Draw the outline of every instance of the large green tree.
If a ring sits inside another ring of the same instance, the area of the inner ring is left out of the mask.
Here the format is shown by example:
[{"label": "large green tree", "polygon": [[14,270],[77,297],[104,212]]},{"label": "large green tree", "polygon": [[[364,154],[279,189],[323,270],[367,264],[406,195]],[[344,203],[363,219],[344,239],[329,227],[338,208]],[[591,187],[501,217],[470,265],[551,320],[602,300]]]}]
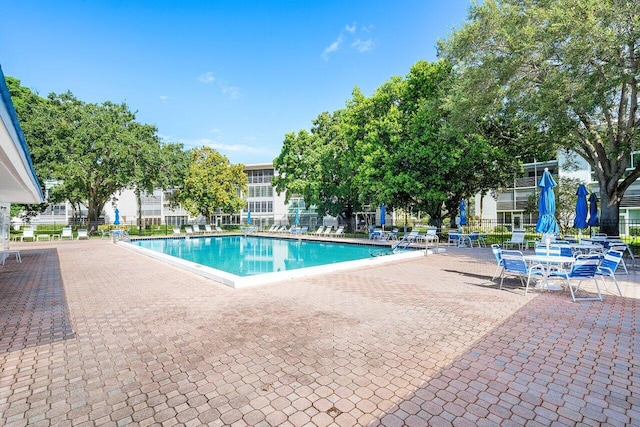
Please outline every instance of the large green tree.
[{"label": "large green tree", "polygon": [[354,145],[354,139],[350,137],[347,123],[343,120],[344,110],[339,110],[331,114],[323,112],[314,121],[310,132],[306,130],[286,134],[281,153],[273,162],[279,176],[274,177],[273,184],[279,193],[286,192],[286,200],[295,195],[304,197],[306,206],[315,206],[317,212],[322,216],[327,214],[341,217],[347,224],[350,231],[355,213],[361,210],[360,191],[355,178],[360,159]]},{"label": "large green tree", "polygon": [[280,174],[274,180],[277,191],[304,196],[307,205],[316,205],[320,214],[341,215],[347,222],[364,205],[377,206],[384,203],[390,208],[427,210],[432,224],[440,225],[445,214],[455,218],[460,200],[479,192],[497,188],[512,178],[520,162],[504,143],[507,133],[516,133],[512,122],[504,121],[485,128],[476,125],[470,127],[454,122],[446,96],[455,76],[450,65],[443,61],[431,64],[420,60],[411,69],[406,78],[393,77],[378,88],[371,97],[367,97],[356,87],[344,109],[332,113],[323,113],[314,121],[310,132],[304,130],[286,135],[282,150],[274,165]]},{"label": "large green tree", "polygon": [[640,3],[626,0],[486,0],[471,7],[468,21],[447,40],[440,43],[441,54],[453,63],[460,75],[453,93],[453,102],[466,117],[477,122],[490,121],[497,116],[534,124],[538,132],[538,141],[575,151],[585,158],[592,168],[600,187],[601,229],[608,234],[618,234],[619,207],[623,194],[640,175],[640,163],[628,171],[632,151],[639,149],[638,87],[640,44]]},{"label": "large green tree", "polygon": [[233,214],[244,208],[246,203],[241,195],[246,192],[248,179],[242,164],[231,165],[227,157],[209,147],[193,148],[190,152],[190,160],[183,183],[176,195],[176,199],[192,216],[201,215],[208,219],[219,209],[226,213]]},{"label": "large green tree", "polygon": [[117,104],[110,102],[99,104],[82,102],[69,92],[62,94],[52,94],[44,98],[21,86],[19,80],[8,77],[7,82],[32,156],[37,174],[41,180],[54,180],[59,183],[49,192],[49,200],[53,202],[68,200],[78,210],[81,204],[87,206],[89,222],[97,222],[105,204],[113,195],[127,187],[149,190],[156,184],[164,182],[162,174],[170,160],[163,164],[162,147],[154,126],[142,124],[135,121],[135,115],[125,103]]},{"label": "large green tree", "polygon": [[[379,87],[368,101],[359,103],[366,106],[359,115],[366,118],[360,143],[360,151],[363,157],[360,168],[361,187],[378,203],[383,203],[408,210],[412,208],[427,211],[431,225],[441,226],[443,218],[447,216],[453,220],[457,214],[460,200],[471,196],[478,192],[486,192],[499,186],[512,179],[514,172],[519,166],[519,161],[509,151],[509,145],[504,144],[504,138],[479,126],[469,127],[455,121],[447,100],[449,90],[456,76],[449,64],[442,60],[434,63],[418,60],[404,79],[394,77]],[[502,125],[507,130],[511,130],[512,124]]]}]

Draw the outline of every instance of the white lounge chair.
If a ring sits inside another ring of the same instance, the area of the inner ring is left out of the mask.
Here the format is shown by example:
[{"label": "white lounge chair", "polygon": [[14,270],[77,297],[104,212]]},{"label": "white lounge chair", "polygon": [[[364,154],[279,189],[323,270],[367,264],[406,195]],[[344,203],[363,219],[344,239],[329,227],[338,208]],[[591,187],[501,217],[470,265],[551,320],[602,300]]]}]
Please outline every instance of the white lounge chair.
[{"label": "white lounge chair", "polygon": [[325,230],[322,235],[327,236],[332,234],[333,226],[327,226]]},{"label": "white lounge chair", "polygon": [[344,235],[344,226],[340,226],[336,229],[337,230],[329,235],[336,236],[340,236]]},{"label": "white lounge chair", "polygon": [[204,233],[208,233],[210,234],[214,232],[209,224],[205,224],[204,227]]},{"label": "white lounge chair", "polygon": [[193,232],[193,228],[190,226],[185,226],[185,232],[187,235],[191,235],[195,234]]},{"label": "white lounge chair", "polygon": [[528,244],[525,240],[525,229],[514,229],[511,236],[510,240],[504,242],[505,247],[512,247],[517,245],[521,251],[523,247],[528,248]]},{"label": "white lounge chair", "polygon": [[61,240],[67,238],[71,240],[73,239],[72,227],[64,227],[61,232],[60,238]]},{"label": "white lounge chair", "polygon": [[218,226],[215,226],[215,232],[220,234],[224,233],[224,230]]},{"label": "white lounge chair", "polygon": [[181,234],[181,229],[178,227],[174,227],[173,230],[173,234],[176,235],[181,235],[182,233]]},{"label": "white lounge chair", "polygon": [[35,241],[36,240],[35,235],[35,231],[32,227],[28,227],[23,230],[23,234],[20,238],[21,243],[22,242],[26,239],[30,239],[33,241]]},{"label": "white lounge chair", "polygon": [[88,230],[86,229],[78,229],[77,232],[77,238],[78,240],[83,239],[89,239],[88,232]]},{"label": "white lounge chair", "polygon": [[437,234],[437,228],[428,228],[426,234],[419,234],[416,239],[423,242],[427,245],[432,242],[435,242],[437,249],[439,246],[439,237]]},{"label": "white lounge chair", "polygon": [[323,226],[319,226],[317,230],[314,232],[312,233],[315,235],[319,235],[323,234],[325,227]]}]

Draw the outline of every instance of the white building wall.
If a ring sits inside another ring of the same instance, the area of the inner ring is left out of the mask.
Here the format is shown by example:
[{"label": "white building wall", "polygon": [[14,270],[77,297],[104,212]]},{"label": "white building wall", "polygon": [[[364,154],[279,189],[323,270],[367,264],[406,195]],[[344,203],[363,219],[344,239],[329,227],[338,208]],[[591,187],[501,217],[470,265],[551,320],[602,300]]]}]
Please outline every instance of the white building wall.
[{"label": "white building wall", "polygon": [[124,225],[127,224],[137,224],[137,203],[135,193],[132,189],[127,189],[114,196],[116,200],[113,202],[106,202],[104,209],[104,218],[106,224],[112,224],[115,219],[115,209],[119,209],[120,223]]},{"label": "white building wall", "polygon": [[562,177],[573,178],[579,179],[583,183],[588,186],[591,180],[590,167],[586,160],[577,154],[569,155],[560,151],[558,154],[558,162],[559,166],[558,175]]},{"label": "white building wall", "polygon": [[[482,219],[496,221],[497,219],[497,200],[491,195],[486,195],[482,198],[480,194],[477,194],[474,198],[474,204],[475,214]],[[481,204],[481,199],[482,201],[482,207]]]}]

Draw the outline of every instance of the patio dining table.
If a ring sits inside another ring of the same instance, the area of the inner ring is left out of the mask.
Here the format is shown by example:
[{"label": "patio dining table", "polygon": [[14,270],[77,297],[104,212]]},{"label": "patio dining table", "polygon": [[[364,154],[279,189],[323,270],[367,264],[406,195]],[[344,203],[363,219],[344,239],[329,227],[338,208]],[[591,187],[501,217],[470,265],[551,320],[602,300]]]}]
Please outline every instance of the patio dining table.
[{"label": "patio dining table", "polygon": [[591,251],[595,250],[600,251],[604,248],[602,244],[589,242],[583,242],[579,243],[570,243],[569,246],[570,246],[572,250],[587,250]]},{"label": "patio dining table", "polygon": [[539,255],[524,255],[524,260],[528,262],[535,262],[540,263],[543,267],[543,279],[535,286],[538,288],[545,288],[548,290],[562,290],[563,288],[561,285],[554,282],[550,282],[549,279],[553,267],[574,264],[575,258],[567,256]]}]

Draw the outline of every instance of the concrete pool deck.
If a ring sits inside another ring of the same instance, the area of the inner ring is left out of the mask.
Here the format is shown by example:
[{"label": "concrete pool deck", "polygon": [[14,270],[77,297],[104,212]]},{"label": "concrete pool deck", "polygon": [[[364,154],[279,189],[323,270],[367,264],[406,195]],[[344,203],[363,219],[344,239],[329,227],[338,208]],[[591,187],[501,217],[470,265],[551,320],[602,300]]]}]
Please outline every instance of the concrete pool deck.
[{"label": "concrete pool deck", "polygon": [[13,243],[22,253],[22,265],[11,258],[0,269],[0,426],[107,425],[354,426],[358,425],[413,426],[440,425],[632,425],[640,420],[640,274],[634,269],[618,276],[625,297],[605,291],[605,302],[572,303],[568,292],[531,292],[526,297],[516,287],[501,291],[490,280],[496,268],[490,248],[448,248],[446,253],[324,275],[290,280],[246,289],[234,289],[101,240]]}]

